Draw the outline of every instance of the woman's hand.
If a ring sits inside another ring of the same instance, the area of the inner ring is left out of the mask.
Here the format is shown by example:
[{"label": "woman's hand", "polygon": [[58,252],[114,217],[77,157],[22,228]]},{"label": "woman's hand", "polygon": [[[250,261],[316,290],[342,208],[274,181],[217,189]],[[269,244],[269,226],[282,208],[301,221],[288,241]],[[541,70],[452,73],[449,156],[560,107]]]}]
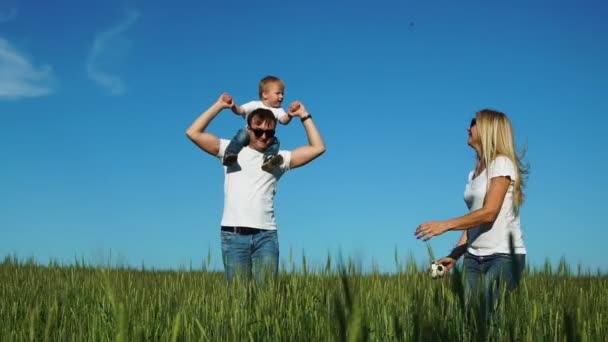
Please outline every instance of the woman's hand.
[{"label": "woman's hand", "polygon": [[444,266],[446,270],[446,272],[448,271],[456,264],[457,260],[451,257],[445,257],[435,262]]},{"label": "woman's hand", "polygon": [[445,221],[428,221],[418,226],[415,233],[417,239],[422,239],[426,241],[430,240],[433,236],[437,236],[442,234],[449,229]]}]

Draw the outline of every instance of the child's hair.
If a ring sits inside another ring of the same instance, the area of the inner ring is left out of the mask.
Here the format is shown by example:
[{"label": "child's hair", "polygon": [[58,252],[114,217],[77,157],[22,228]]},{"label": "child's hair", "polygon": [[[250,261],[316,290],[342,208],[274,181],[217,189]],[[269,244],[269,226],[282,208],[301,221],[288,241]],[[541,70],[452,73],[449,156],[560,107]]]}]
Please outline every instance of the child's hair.
[{"label": "child's hair", "polygon": [[261,79],[259,83],[259,98],[262,99],[263,95],[264,92],[269,85],[272,84],[278,83],[283,89],[285,87],[284,82],[280,79],[274,76],[269,75]]},{"label": "child's hair", "polygon": [[275,116],[271,110],[263,108],[258,108],[254,110],[253,110],[247,119],[247,123],[251,128],[251,123],[253,118],[256,117],[263,123],[268,123],[272,122],[276,125],[277,120]]},{"label": "child's hair", "polygon": [[516,213],[523,204],[524,198],[523,188],[525,187],[525,179],[528,173],[528,167],[521,162],[525,153],[525,148],[519,157],[516,151],[512,126],[507,116],[503,113],[498,111],[487,109],[483,109],[476,114],[476,123],[480,139],[482,156],[481,157],[487,168],[490,164],[498,155],[502,155],[510,159],[513,163],[515,167],[516,178],[513,185],[513,206]]}]

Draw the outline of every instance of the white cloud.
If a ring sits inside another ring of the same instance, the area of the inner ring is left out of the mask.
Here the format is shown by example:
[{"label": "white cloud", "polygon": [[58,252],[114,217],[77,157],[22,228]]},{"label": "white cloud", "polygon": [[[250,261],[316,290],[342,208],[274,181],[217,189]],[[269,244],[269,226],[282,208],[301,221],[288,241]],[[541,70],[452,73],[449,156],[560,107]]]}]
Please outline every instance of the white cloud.
[{"label": "white cloud", "polygon": [[0,11],[0,23],[7,22],[15,18],[17,14],[17,9],[15,8],[11,8],[11,9],[5,12],[1,10]]},{"label": "white cloud", "polygon": [[52,90],[49,85],[52,78],[52,70],[50,66],[46,65],[38,67],[34,66],[30,60],[21,53],[11,46],[7,40],[0,38],[0,99],[15,99],[41,96],[49,94]]},{"label": "white cloud", "polygon": [[129,29],[137,20],[140,16],[139,12],[133,10],[128,12],[126,18],[119,24],[111,28],[96,35],[91,50],[90,50],[86,66],[87,73],[90,78],[101,86],[105,88],[113,95],[123,95],[126,91],[126,87],[121,77],[106,70],[109,64],[113,61],[121,58],[124,54],[128,41],[123,37],[123,33]]}]

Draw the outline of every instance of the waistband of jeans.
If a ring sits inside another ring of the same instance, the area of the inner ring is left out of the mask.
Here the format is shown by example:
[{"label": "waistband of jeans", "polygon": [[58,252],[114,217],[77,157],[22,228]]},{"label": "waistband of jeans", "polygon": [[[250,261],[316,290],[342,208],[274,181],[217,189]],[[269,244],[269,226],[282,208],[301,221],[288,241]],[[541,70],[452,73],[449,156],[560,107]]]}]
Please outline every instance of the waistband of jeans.
[{"label": "waistband of jeans", "polygon": [[[502,257],[512,257],[512,255],[509,253],[495,253],[487,255],[478,256],[478,255],[471,254],[470,252],[466,251],[465,254],[465,256],[479,259],[487,258]],[[514,256],[521,256],[521,255],[525,256],[525,254],[521,254],[517,253],[513,255]]]},{"label": "waistband of jeans", "polygon": [[265,231],[264,229],[253,228],[249,227],[237,226],[221,226],[221,231],[235,233],[243,235],[253,235]]}]

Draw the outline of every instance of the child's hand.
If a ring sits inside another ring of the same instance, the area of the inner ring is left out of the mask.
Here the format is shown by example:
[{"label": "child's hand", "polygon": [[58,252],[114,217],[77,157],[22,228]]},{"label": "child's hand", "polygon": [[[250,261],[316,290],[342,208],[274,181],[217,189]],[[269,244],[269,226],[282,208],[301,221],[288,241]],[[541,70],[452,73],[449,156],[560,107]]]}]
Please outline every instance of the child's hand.
[{"label": "child's hand", "polygon": [[235,104],[234,105],[234,101],[232,98],[228,93],[223,93],[218,100],[217,103],[219,105],[223,108],[232,108]]},{"label": "child's hand", "polygon": [[288,108],[288,115],[291,116],[302,116],[302,115],[307,113],[306,109],[303,104],[299,101],[293,101]]}]

